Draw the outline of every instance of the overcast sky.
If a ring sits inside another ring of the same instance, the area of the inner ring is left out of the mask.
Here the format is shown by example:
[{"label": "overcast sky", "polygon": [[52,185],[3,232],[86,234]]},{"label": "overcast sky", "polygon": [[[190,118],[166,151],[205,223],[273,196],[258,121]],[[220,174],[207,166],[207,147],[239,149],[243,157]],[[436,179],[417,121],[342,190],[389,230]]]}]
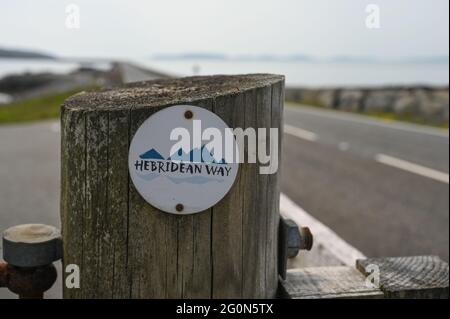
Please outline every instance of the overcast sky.
[{"label": "overcast sky", "polygon": [[[156,53],[202,52],[232,54],[293,54],[300,53],[324,57],[338,55],[373,56],[388,58],[399,57],[449,55],[449,0],[380,0],[376,1],[352,0],[163,0],[157,1],[141,0],[80,0],[76,1],[46,0],[2,0],[0,4],[0,47],[31,48],[63,56],[132,57],[146,57]],[[370,29],[366,27],[366,6],[372,2],[380,7],[380,29]],[[80,10],[80,29],[66,28],[66,6],[72,3],[77,4]]]}]

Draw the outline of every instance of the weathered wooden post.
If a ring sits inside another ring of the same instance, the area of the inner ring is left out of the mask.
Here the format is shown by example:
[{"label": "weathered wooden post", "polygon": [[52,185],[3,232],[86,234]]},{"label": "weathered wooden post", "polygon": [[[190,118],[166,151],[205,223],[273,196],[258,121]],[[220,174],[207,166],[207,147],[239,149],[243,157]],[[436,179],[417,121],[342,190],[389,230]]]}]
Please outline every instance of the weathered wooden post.
[{"label": "weathered wooden post", "polygon": [[231,189],[223,199],[210,209],[193,215],[176,215],[162,212],[146,202],[139,194],[129,178],[128,161],[130,141],[141,124],[154,113],[170,106],[184,104],[200,106],[214,112],[231,128],[281,128],[283,103],[284,77],[275,75],[260,74],[256,75],[196,77],[136,83],[125,87],[78,94],[67,100],[62,107],[62,180],[61,213],[64,248],[64,264],[78,264],[81,274],[80,289],[64,289],[64,298],[275,298],[278,283],[277,264],[277,244],[279,213],[279,172],[269,175],[259,174],[259,164],[241,163],[237,177]]}]

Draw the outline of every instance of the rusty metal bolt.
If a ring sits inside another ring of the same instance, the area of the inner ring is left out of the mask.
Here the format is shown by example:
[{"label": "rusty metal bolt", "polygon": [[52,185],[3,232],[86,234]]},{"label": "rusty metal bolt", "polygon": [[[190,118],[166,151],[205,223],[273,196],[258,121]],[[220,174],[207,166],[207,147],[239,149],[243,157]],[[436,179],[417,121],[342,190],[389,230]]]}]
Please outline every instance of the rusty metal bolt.
[{"label": "rusty metal bolt", "polygon": [[3,258],[9,265],[26,268],[44,266],[50,264],[55,261],[60,259],[62,254],[62,240],[59,230],[52,226],[40,224],[24,224],[9,228],[3,232]]},{"label": "rusty metal bolt", "polygon": [[57,279],[57,272],[54,264],[49,265],[29,268],[24,268],[8,265],[7,271],[8,277],[7,287],[12,292],[18,294],[20,299],[42,299],[44,292],[51,288]]},{"label": "rusty metal bolt", "polygon": [[293,221],[289,219],[282,219],[284,230],[284,234],[286,243],[287,255],[288,258],[293,258],[297,256],[300,250],[311,250],[313,243],[313,237],[311,232],[308,227],[300,227]]},{"label": "rusty metal bolt", "polygon": [[0,288],[2,287],[6,287],[7,285],[8,280],[7,271],[7,266],[8,266],[6,262],[0,262]]},{"label": "rusty metal bolt", "polygon": [[26,224],[12,227],[3,232],[3,257],[6,262],[0,262],[0,287],[6,287],[11,291],[19,295],[20,299],[42,299],[44,292],[51,288],[57,278],[56,268],[54,267],[53,262],[61,258],[62,250],[62,242],[60,232],[54,227],[41,224]]},{"label": "rusty metal bolt", "polygon": [[292,220],[280,216],[279,233],[278,262],[278,272],[282,279],[286,279],[288,262],[288,258],[295,258],[299,254],[300,250],[310,250],[313,245],[313,237],[311,232],[308,227],[300,227]]},{"label": "rusty metal bolt", "polygon": [[184,208],[183,204],[180,203],[175,206],[177,207],[175,207],[178,212],[180,212],[184,210]]},{"label": "rusty metal bolt", "polygon": [[309,228],[307,227],[301,227],[299,228],[300,238],[300,249],[303,250],[311,250],[313,246],[313,236]]}]

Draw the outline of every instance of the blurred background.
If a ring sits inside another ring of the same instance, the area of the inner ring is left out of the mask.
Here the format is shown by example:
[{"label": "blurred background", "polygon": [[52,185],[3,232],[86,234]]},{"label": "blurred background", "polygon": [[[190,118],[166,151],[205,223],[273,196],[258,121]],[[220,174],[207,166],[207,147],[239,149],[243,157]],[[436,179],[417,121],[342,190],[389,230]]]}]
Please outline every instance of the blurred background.
[{"label": "blurred background", "polygon": [[[286,75],[285,129],[282,171],[282,212],[299,223],[308,224],[316,235],[316,257],[306,256],[291,266],[335,264],[351,263],[358,256],[380,256],[437,255],[448,262],[449,244],[449,93],[449,2],[445,0],[312,1],[300,0],[246,0],[95,1],[3,0],[0,7],[0,230],[21,223],[44,223],[59,226],[59,154],[60,144],[59,107],[65,99],[76,92],[149,79],[212,74],[275,73]],[[49,296],[60,296],[56,287]],[[9,295],[1,290],[0,297]]]}]

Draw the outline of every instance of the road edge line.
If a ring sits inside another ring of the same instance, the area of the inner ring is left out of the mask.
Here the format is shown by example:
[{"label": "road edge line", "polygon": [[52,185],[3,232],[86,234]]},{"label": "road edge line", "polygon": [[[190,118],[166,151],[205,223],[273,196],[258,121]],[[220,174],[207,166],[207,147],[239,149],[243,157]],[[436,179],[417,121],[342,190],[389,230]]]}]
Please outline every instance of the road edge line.
[{"label": "road edge line", "polygon": [[[349,266],[355,266],[356,259],[367,259],[364,254],[341,238],[332,230],[327,226],[316,219],[295,203],[285,194],[281,192],[280,197],[280,214],[284,217],[293,220],[297,225],[309,227],[314,237],[314,246],[312,250],[305,253],[306,255],[314,252],[315,247],[317,253],[324,253],[320,250],[326,250],[326,253],[339,261],[342,265]],[[320,265],[321,266],[329,266],[328,264]]]}]

